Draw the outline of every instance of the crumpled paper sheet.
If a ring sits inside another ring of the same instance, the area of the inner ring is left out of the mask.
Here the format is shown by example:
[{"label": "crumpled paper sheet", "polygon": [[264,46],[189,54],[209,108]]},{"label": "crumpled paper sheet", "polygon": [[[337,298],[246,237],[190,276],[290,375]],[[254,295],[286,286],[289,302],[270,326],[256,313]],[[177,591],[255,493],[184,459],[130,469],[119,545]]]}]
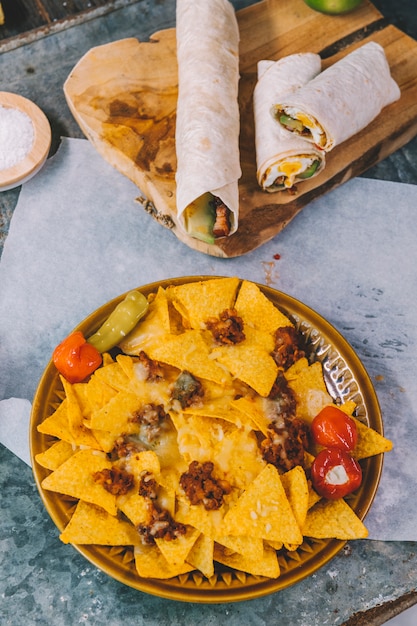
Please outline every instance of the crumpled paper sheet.
[{"label": "crumpled paper sheet", "polygon": [[366,522],[371,539],[417,541],[417,500],[414,496],[417,471],[417,316],[414,309],[417,298],[417,247],[415,243],[415,186],[356,178],[307,206],[277,237],[257,250],[237,259],[216,259],[190,249],[152,219],[134,199],[141,194],[136,187],[101,158],[86,139],[63,139],[58,153],[48,161],[40,173],[23,186],[12,220],[0,267],[0,441],[30,465],[28,430],[30,404],[39,380],[56,344],[93,310],[119,294],[146,283],[180,275],[235,275],[271,286],[296,297],[328,319],[354,347],[374,383],[382,409],[386,435],[394,441],[394,450],[386,455],[380,487]]}]

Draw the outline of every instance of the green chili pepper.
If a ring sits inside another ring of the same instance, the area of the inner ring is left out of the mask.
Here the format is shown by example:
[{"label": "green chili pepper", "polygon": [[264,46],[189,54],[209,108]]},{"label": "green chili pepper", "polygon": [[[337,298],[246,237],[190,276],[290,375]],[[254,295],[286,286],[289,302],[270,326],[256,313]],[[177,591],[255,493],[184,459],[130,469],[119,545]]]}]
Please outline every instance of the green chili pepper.
[{"label": "green chili pepper", "polygon": [[137,291],[131,291],[126,296],[116,307],[96,333],[89,337],[87,341],[95,347],[101,353],[106,352],[118,344],[128,333],[132,331],[140,319],[144,316],[148,309],[148,302],[146,297],[141,293]]}]

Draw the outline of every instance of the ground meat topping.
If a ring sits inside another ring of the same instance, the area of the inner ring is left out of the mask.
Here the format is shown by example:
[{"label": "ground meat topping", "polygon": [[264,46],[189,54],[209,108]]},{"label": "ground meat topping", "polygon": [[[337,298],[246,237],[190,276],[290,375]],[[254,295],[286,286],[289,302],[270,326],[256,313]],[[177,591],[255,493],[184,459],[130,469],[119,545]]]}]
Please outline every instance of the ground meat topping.
[{"label": "ground meat topping", "polygon": [[142,350],[138,355],[140,364],[143,368],[145,372],[146,376],[145,380],[152,382],[158,382],[164,378],[164,374],[161,366],[159,362],[149,358],[146,353]]},{"label": "ground meat topping", "polygon": [[121,436],[116,439],[114,447],[112,451],[112,455],[119,459],[122,458],[127,458],[136,453],[143,451],[147,449],[145,445],[139,441],[134,440],[130,439],[126,436]]},{"label": "ground meat topping", "polygon": [[222,506],[224,495],[230,493],[231,487],[227,481],[223,480],[216,480],[212,474],[214,467],[213,463],[208,461],[203,463],[193,461],[189,466],[188,471],[182,474],[180,478],[180,484],[184,491],[187,497],[193,505],[202,504],[206,510],[217,510]]},{"label": "ground meat topping", "polygon": [[231,230],[230,219],[230,211],[226,205],[222,201],[218,196],[214,196],[211,203],[214,207],[215,211],[215,222],[213,228],[213,234],[215,238],[225,237],[229,235]]},{"label": "ground meat topping", "polygon": [[140,476],[140,481],[138,493],[142,496],[154,500],[157,498],[157,494],[158,484],[153,475],[153,474],[146,470],[144,470]]},{"label": "ground meat topping", "polygon": [[271,354],[278,367],[286,370],[299,359],[305,356],[305,352],[301,348],[300,343],[301,339],[295,328],[291,326],[278,328],[275,333],[275,347]]},{"label": "ground meat topping", "polygon": [[137,528],[139,534],[144,544],[153,544],[156,539],[173,540],[186,533],[186,527],[185,525],[175,521],[167,510],[159,510],[155,504],[149,499],[148,503],[148,507],[150,514],[150,521],[146,524],[140,524]]},{"label": "ground meat topping", "polygon": [[206,325],[207,329],[210,330],[216,343],[230,345],[236,344],[242,342],[245,338],[245,334],[243,331],[244,324],[242,318],[238,316],[235,309],[226,309],[220,314],[219,319],[215,318],[211,318],[207,320]]},{"label": "ground meat topping", "polygon": [[268,397],[272,402],[273,408],[277,415],[289,418],[295,416],[296,408],[296,399],[294,391],[289,386],[284,374],[282,372],[278,374]]},{"label": "ground meat topping", "polygon": [[263,457],[267,462],[284,471],[287,471],[298,465],[304,466],[304,452],[308,445],[308,426],[301,420],[297,418],[290,419],[284,417],[284,427],[279,427],[272,422],[272,428],[268,430],[268,436],[261,443],[261,449]]},{"label": "ground meat topping", "polygon": [[160,435],[163,423],[168,416],[164,409],[163,405],[157,405],[150,403],[142,406],[139,410],[134,413],[130,419],[131,422],[141,424],[143,430],[142,434],[150,443]]},{"label": "ground meat topping", "polygon": [[134,486],[134,478],[132,474],[122,469],[121,469],[114,466],[110,469],[107,468],[93,474],[93,478],[95,482],[102,485],[106,491],[116,496],[124,495]]},{"label": "ground meat topping", "polygon": [[183,409],[200,403],[201,399],[204,395],[204,390],[200,381],[193,377],[191,373],[187,371],[183,371],[174,383],[171,394],[173,399],[178,401]]}]

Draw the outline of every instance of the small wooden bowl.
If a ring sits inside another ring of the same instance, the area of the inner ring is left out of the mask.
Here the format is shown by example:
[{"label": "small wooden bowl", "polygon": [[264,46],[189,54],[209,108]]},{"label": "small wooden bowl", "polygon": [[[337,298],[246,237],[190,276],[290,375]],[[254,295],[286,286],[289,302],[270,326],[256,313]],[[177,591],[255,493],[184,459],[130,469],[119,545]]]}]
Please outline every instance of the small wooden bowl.
[{"label": "small wooden bowl", "polygon": [[0,106],[18,110],[26,114],[32,120],[34,131],[34,139],[32,148],[28,154],[18,163],[7,169],[0,170],[0,191],[6,191],[24,183],[34,176],[44,164],[48,155],[51,143],[51,129],[48,119],[38,106],[31,101],[17,94],[6,92],[0,92]]}]

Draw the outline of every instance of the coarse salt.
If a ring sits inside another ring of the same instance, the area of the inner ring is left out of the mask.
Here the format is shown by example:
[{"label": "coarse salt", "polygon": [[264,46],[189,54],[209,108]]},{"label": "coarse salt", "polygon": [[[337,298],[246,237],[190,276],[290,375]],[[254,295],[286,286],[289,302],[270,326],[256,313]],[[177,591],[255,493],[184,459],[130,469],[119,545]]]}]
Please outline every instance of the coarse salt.
[{"label": "coarse salt", "polygon": [[34,129],[33,124],[29,116],[25,113],[17,109],[6,107],[0,105],[0,170],[5,170],[11,168],[23,160],[31,150],[34,140]]}]

